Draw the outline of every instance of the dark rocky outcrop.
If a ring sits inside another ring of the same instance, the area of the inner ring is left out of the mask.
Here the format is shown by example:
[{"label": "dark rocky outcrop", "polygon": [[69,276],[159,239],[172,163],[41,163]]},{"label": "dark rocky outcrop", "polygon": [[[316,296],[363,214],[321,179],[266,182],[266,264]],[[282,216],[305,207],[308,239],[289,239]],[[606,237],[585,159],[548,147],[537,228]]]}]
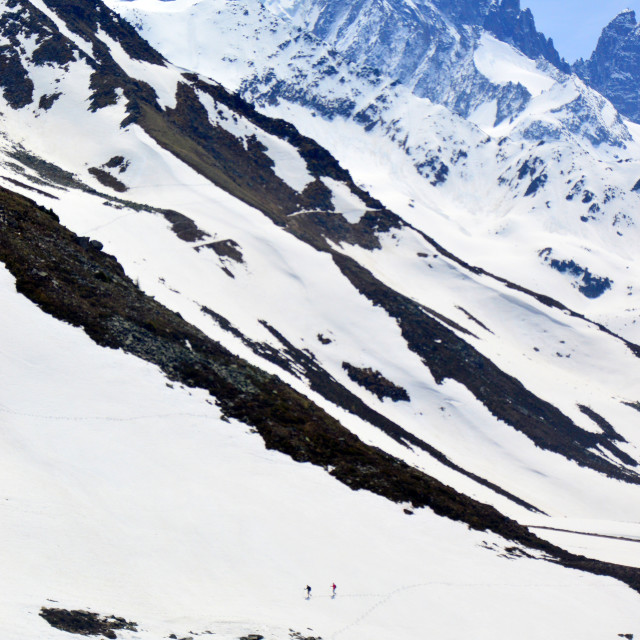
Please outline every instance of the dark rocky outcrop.
[{"label": "dark rocky outcrop", "polygon": [[510,44],[517,48],[530,58],[534,59],[543,58],[561,70],[568,71],[570,67],[561,57],[555,48],[552,40],[537,30],[531,10],[527,8],[522,11],[520,0],[503,0],[496,2],[489,0],[435,0],[436,6],[454,21],[457,25],[470,26],[481,26],[500,40]]},{"label": "dark rocky outcrop", "polygon": [[[212,250],[220,257],[229,259],[239,264],[244,264],[244,258],[241,249],[238,243],[230,239],[217,241],[204,245],[204,247]],[[202,249],[198,246],[198,250]]]},{"label": "dark rocky outcrop", "polygon": [[561,58],[554,45],[552,39],[546,37],[536,29],[534,18],[530,9],[521,10],[520,0],[503,0],[498,3],[491,3],[481,25],[501,41],[511,44],[532,59],[543,58],[564,72],[570,72],[570,66]]},{"label": "dark rocky outcrop", "polygon": [[545,248],[539,252],[539,256],[552,268],[559,272],[573,277],[576,283],[575,285],[582,294],[586,297],[592,299],[598,298],[611,288],[613,281],[607,277],[603,277],[592,274],[589,269],[579,265],[573,260],[560,260],[552,257],[553,252],[551,248]]},{"label": "dark rocky outcrop", "polygon": [[395,384],[384,377],[381,373],[370,368],[363,368],[357,367],[347,362],[343,362],[342,367],[347,373],[350,379],[371,392],[381,400],[388,398],[395,402],[404,401],[410,401],[410,397],[405,389]]},{"label": "dark rocky outcrop", "polygon": [[126,192],[128,189],[124,183],[104,169],[97,167],[91,167],[87,171],[103,185],[120,193]]},{"label": "dark rocky outcrop", "polygon": [[42,95],[39,100],[39,108],[44,110],[48,110],[52,107],[55,102],[62,94],[60,92],[56,92],[51,94]]},{"label": "dark rocky outcrop", "polygon": [[43,607],[39,614],[43,618],[54,628],[70,633],[86,636],[94,636],[101,635],[112,640],[118,637],[115,631],[124,630],[138,632],[137,623],[128,621],[122,617],[112,616],[102,616],[94,612],[79,610],[68,610],[60,608],[49,608]]},{"label": "dark rocky outcrop", "polygon": [[71,31],[94,45],[94,54],[99,58],[104,58],[105,45],[97,38],[97,31],[101,30],[122,46],[124,50],[132,59],[146,62],[155,65],[164,65],[165,60],[149,43],[138,35],[133,26],[112,11],[100,0],[45,0],[48,7],[52,9],[65,23]]},{"label": "dark rocky outcrop", "polygon": [[17,109],[24,107],[32,103],[33,97],[34,85],[22,63],[21,57],[9,47],[5,46],[0,47],[0,82],[3,87],[3,94],[6,101],[12,108]]}]

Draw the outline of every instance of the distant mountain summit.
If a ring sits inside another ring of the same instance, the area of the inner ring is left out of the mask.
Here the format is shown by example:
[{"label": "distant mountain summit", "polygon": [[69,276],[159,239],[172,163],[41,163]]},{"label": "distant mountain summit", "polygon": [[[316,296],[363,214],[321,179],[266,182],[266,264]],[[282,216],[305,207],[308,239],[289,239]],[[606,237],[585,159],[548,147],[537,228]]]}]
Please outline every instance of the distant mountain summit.
[{"label": "distant mountain summit", "polygon": [[603,30],[595,50],[588,60],[578,60],[573,67],[574,72],[588,84],[610,100],[620,113],[635,122],[640,122],[640,32],[634,10],[626,10],[614,18]]}]

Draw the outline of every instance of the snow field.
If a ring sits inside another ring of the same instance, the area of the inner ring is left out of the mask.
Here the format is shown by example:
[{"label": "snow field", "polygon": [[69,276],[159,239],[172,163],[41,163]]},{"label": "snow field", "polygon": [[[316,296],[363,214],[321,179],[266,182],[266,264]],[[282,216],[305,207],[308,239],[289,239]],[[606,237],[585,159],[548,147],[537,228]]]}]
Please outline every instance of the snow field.
[{"label": "snow field", "polygon": [[485,32],[481,36],[479,45],[474,54],[474,62],[479,71],[495,84],[505,84],[518,81],[534,96],[539,95],[551,88],[554,83],[554,79],[544,72],[539,71],[535,63],[511,46],[498,40],[489,34]]},{"label": "snow field", "polygon": [[[21,640],[35,636],[50,640],[67,637],[36,616],[41,605],[81,608],[123,616],[140,624],[140,634],[118,633],[122,639],[210,631],[226,640],[251,632],[265,633],[269,640],[286,637],[290,628],[304,632],[309,628],[326,638],[455,637],[507,638],[516,627],[525,639],[570,629],[584,638],[615,637],[615,633],[636,631],[633,609],[638,596],[615,581],[573,572],[536,560],[508,560],[481,545],[505,545],[497,538],[420,511],[409,517],[399,507],[365,492],[354,493],[317,468],[296,464],[281,454],[265,451],[260,439],[241,424],[223,421],[203,393],[169,386],[161,374],[149,365],[118,352],[98,348],[80,331],[51,319],[12,290],[13,280],[3,269],[0,282],[3,310],[2,384],[1,421],[2,491],[4,570],[1,574],[3,638]],[[306,601],[302,589],[307,582],[313,586],[312,600]],[[331,581],[338,583],[338,598],[329,599]],[[522,617],[536,620],[523,627]]]}]

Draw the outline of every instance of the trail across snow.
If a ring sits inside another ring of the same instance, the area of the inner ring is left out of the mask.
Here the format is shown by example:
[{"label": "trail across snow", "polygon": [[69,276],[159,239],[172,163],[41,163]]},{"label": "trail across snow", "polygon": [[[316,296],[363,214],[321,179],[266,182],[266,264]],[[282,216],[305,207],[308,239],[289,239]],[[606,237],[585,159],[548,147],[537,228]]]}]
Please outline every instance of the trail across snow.
[{"label": "trail across snow", "polygon": [[217,420],[220,418],[203,413],[172,413],[145,415],[125,416],[119,416],[107,415],[95,416],[87,415],[81,416],[45,415],[11,410],[5,406],[0,405],[0,412],[16,416],[31,418],[44,421],[101,422],[101,421],[122,422],[129,422],[151,420],[187,418],[208,419]]},{"label": "trail across snow", "polygon": [[[387,593],[367,594],[344,594],[336,595],[336,598],[349,598],[372,599],[377,600],[355,619],[344,627],[335,631],[329,635],[330,639],[336,638],[348,631],[355,628],[363,622],[377,610],[385,608],[391,600],[396,598],[400,599],[405,592],[423,590],[436,588],[440,589],[445,588],[459,588],[474,589],[489,588],[493,587],[501,589],[506,586],[518,589],[543,588],[558,587],[558,584],[539,584],[501,585],[485,583],[474,583],[458,584],[451,582],[439,582],[431,581],[418,584],[411,584],[399,587]],[[322,598],[334,598],[331,596],[316,596]]]}]

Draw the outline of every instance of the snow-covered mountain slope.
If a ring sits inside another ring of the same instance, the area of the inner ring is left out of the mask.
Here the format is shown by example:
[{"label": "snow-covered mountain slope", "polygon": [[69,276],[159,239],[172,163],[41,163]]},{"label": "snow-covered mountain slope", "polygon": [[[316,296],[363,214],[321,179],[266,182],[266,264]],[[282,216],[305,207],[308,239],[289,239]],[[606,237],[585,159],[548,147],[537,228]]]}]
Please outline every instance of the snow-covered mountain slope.
[{"label": "snow-covered mountain slope", "polygon": [[[409,214],[428,210],[424,202],[402,200],[404,187],[394,190],[389,177],[370,193],[349,174],[375,176],[386,153],[404,159],[391,140],[346,121],[316,119],[320,142],[354,134],[351,152],[342,144],[340,164],[319,142],[282,120],[267,117],[220,84],[169,63],[101,3],[28,0],[1,3],[0,29],[14,72],[3,77],[2,199],[0,245],[8,324],[2,371],[21,369],[0,399],[8,469],[15,469],[15,514],[7,541],[18,567],[29,553],[29,539],[46,555],[72,530],[79,544],[62,550],[52,564],[33,562],[9,605],[7,634],[61,637],[36,616],[48,597],[65,608],[86,607],[139,622],[141,633],[260,633],[280,638],[292,632],[330,637],[423,637],[424,628],[444,638],[468,634],[489,599],[498,604],[508,584],[513,615],[533,619],[538,606],[553,607],[544,627],[528,626],[530,638],[566,625],[585,607],[583,635],[628,633],[637,590],[638,488],[638,346],[539,294],[472,266],[439,244]],[[328,597],[317,609],[298,609],[291,596],[312,580],[350,584],[327,570],[336,557],[364,568],[344,594],[352,597],[338,615]],[[465,582],[440,579],[434,596],[425,595],[426,574],[413,572],[418,557],[429,575],[466,575]],[[507,637],[514,618],[491,614],[490,637]],[[405,186],[421,193],[425,181],[403,160],[396,175],[412,169]],[[46,355],[32,384],[33,358],[19,359],[36,335],[32,349]],[[429,106],[434,122],[449,126],[453,119],[442,107]],[[66,514],[53,537],[47,504]],[[470,618],[453,621],[449,613],[463,598]],[[14,288],[45,311],[77,329],[59,324],[16,295]],[[475,140],[488,139],[478,128],[454,118]],[[283,592],[273,593],[279,567],[289,576]],[[449,602],[440,618],[422,603]],[[133,390],[137,375],[144,379],[138,408]],[[364,590],[377,582],[393,582],[389,589]],[[93,357],[96,371],[74,366]],[[95,556],[99,571],[88,571],[86,558]],[[31,468],[39,469],[41,481],[28,483]],[[398,549],[378,562],[386,544]],[[116,365],[127,372],[113,381]],[[486,589],[501,584],[497,597]],[[434,142],[443,129],[431,128]]]},{"label": "snow-covered mountain slope", "polygon": [[[115,0],[110,4],[130,19],[145,36],[175,62],[214,77],[256,103],[270,114],[293,121],[305,134],[321,140],[367,189],[392,209],[468,261],[545,294],[637,341],[638,330],[635,298],[638,191],[633,189],[640,175],[635,126],[625,122],[607,100],[584,85],[576,76],[568,76],[544,60],[533,61],[486,31],[472,31],[464,57],[451,56],[445,78],[454,77],[457,90],[470,91],[466,121],[412,93],[411,87],[398,83],[396,77],[353,62],[282,15],[275,17],[258,2],[232,3],[142,0],[123,2]],[[509,88],[527,93],[517,108],[496,98],[495,91]],[[445,85],[436,78],[429,84],[434,90]],[[373,48],[377,39],[361,37]],[[368,23],[363,13],[359,23],[364,29]],[[459,74],[480,79],[467,82]],[[488,94],[481,87],[493,87]]]},{"label": "snow-covered mountain slope", "polygon": [[[152,366],[126,353],[152,349],[178,379],[189,353],[205,356],[206,339],[177,315],[162,309],[126,279],[115,260],[91,244],[78,251],[80,239],[60,227],[51,212],[3,190],[0,256],[17,276],[1,271],[3,388],[8,391],[2,402],[3,543],[8,557],[3,574],[2,630],[5,638],[61,638],[83,626],[82,610],[111,617],[119,638],[216,635],[226,640],[258,634],[268,639],[336,637],[354,638],[421,637],[427,632],[447,639],[474,632],[478,637],[509,637],[514,624],[535,620],[521,635],[532,638],[571,627],[586,637],[634,632],[636,594],[615,580],[566,569],[542,559],[556,556],[564,564],[637,583],[635,572],[569,555],[526,534],[518,544],[519,528],[506,522],[505,538],[436,516],[430,509],[415,510],[407,500],[397,504],[367,491],[353,492],[346,484],[358,484],[357,474],[342,484],[315,465],[300,465],[275,450],[266,450],[250,425],[256,420],[248,409],[240,422],[229,417],[229,396],[216,387],[217,406],[191,381],[170,383]],[[268,417],[269,405],[240,380],[277,385],[236,358],[230,384],[244,387],[243,405],[250,402]],[[590,551],[628,562],[634,544],[623,527],[611,524],[603,530],[617,536],[618,549],[604,537]],[[120,351],[100,349],[80,330],[52,319],[15,291],[16,287],[54,315],[68,317],[99,341],[123,345]],[[394,484],[419,505],[420,487],[411,487],[399,466],[377,482]],[[340,480],[350,442],[344,437],[336,458],[327,457],[331,431],[324,431],[324,458],[336,463],[332,474]],[[225,371],[219,350],[210,348],[200,372],[200,381]],[[440,509],[437,486],[427,490],[436,512]],[[332,580],[339,584],[337,598],[329,598]],[[295,409],[295,396],[276,396]],[[312,597],[305,601],[302,586],[312,584]],[[465,519],[479,508],[466,501]],[[151,332],[149,314],[154,317],[154,340],[144,339]],[[266,434],[264,419],[255,424],[262,435]],[[465,616],[453,615],[463,602]],[[33,264],[52,277],[46,281]],[[282,409],[279,429],[287,427]],[[491,527],[501,526],[494,512]],[[96,331],[101,322],[112,330]],[[299,416],[314,409],[306,404]]]},{"label": "snow-covered mountain slope", "polygon": [[445,105],[460,115],[467,116],[479,103],[496,99],[503,110],[517,112],[528,101],[527,89],[514,83],[494,85],[473,65],[473,53],[479,33],[483,30],[499,39],[515,46],[534,59],[540,57],[565,70],[567,66],[560,59],[552,44],[536,31],[530,10],[520,11],[519,1],[497,2],[453,2],[449,0],[412,2],[407,0],[335,2],[331,0],[302,0],[292,1],[269,0],[264,4],[276,13],[284,15],[332,46],[352,62],[377,69],[409,86],[415,94]]},{"label": "snow-covered mountain slope", "polygon": [[[469,634],[481,638],[509,637],[511,629],[531,619],[521,636],[533,638],[570,628],[588,638],[636,631],[635,611],[638,595],[619,583],[528,558],[514,559],[502,550],[506,542],[491,533],[469,532],[465,526],[421,510],[408,517],[399,506],[366,492],[355,493],[312,465],[299,465],[280,453],[265,450],[259,438],[237,421],[224,421],[205,393],[166,384],[166,379],[153,367],[119,351],[99,349],[79,330],[51,319],[15,291],[13,278],[1,269],[2,389],[11,393],[2,397],[1,492],[3,560],[0,629],[7,640],[78,638],[50,626],[38,615],[41,608],[85,609],[137,623],[135,631],[117,630],[117,638],[149,640],[161,637],[214,637],[231,640],[257,633],[269,640],[297,638],[420,638],[427,634],[447,639]],[[313,597],[306,602],[302,588],[310,583]],[[337,598],[329,598],[331,582],[338,583]],[[456,614],[463,602],[465,616]]]},{"label": "snow-covered mountain slope", "polygon": [[[481,478],[481,496],[500,505],[507,498],[549,513],[555,508],[527,489],[523,497],[513,466],[523,453],[517,440],[499,465],[476,460],[461,465],[456,459],[487,420],[510,437],[514,430],[527,437],[531,455],[540,456],[536,445],[586,467],[635,482],[634,458],[615,444],[618,437],[603,433],[588,411],[601,414],[619,430],[637,418],[627,372],[636,369],[636,357],[624,342],[541,302],[459,262],[361,190],[325,151],[284,123],[265,118],[219,86],[159,64],[139,68],[122,54],[123,64],[152,84],[140,92],[136,76],[112,75],[108,61],[95,61],[92,84],[114,88],[113,104],[75,117],[74,133],[89,137],[92,128],[110,132],[107,144],[99,140],[94,148],[60,147],[56,119],[70,111],[64,100],[83,105],[76,92],[88,91],[72,76],[86,64],[80,60],[65,76],[71,87],[48,111],[12,111],[10,131],[35,129],[38,146],[28,151],[8,147],[8,155],[40,179],[77,188],[59,195],[62,220],[83,235],[97,237],[150,292],[202,329],[232,341],[238,353],[284,371],[300,389],[308,385],[339,413],[350,412],[353,429],[386,433],[395,455],[423,458],[429,469],[463,484]],[[572,331],[594,336],[579,383],[570,375],[548,386],[529,362],[540,358],[540,366],[558,368],[558,361],[572,353],[547,347],[547,332],[560,344],[579,340],[552,328],[560,320]],[[469,437],[450,437],[440,398],[447,379],[446,403],[463,405]],[[546,318],[541,328],[527,327],[512,351],[503,342],[518,324],[523,304],[532,305]],[[78,202],[105,198],[90,189],[110,187],[115,194],[127,187],[136,200],[110,197],[106,211],[89,220]],[[616,366],[628,360],[624,376],[602,377],[601,349],[614,349]],[[40,163],[34,154],[93,181],[96,187],[85,187]],[[136,47],[117,43],[101,30],[92,46],[100,51],[105,41],[115,53]],[[177,90],[174,107],[166,90],[172,72]],[[605,391],[596,400],[591,389],[594,378]],[[620,485],[620,505],[626,504],[628,486]],[[167,96],[164,111],[151,92]],[[419,453],[402,452],[403,442],[409,442]],[[126,215],[141,209],[156,215]],[[443,424],[435,433],[424,425]],[[141,233],[148,241],[139,247]],[[488,296],[497,301],[487,308]]]}]

